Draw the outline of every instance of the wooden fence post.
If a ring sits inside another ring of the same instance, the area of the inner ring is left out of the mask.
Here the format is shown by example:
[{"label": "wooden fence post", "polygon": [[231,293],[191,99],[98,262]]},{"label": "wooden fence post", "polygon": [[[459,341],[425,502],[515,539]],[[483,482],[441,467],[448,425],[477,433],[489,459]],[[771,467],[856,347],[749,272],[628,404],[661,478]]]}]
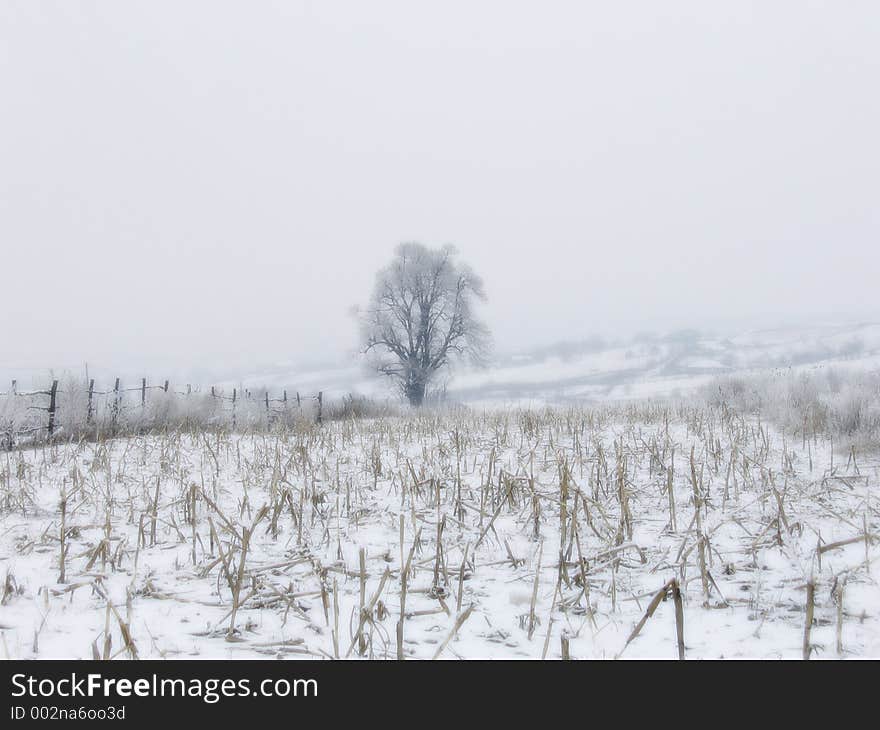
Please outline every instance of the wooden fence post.
[{"label": "wooden fence post", "polygon": [[56,399],[58,380],[53,380],[50,392],[50,401],[48,411],[48,424],[47,431],[50,438],[53,434],[55,426]]},{"label": "wooden fence post", "polygon": [[88,392],[88,396],[87,417],[86,421],[87,425],[91,424],[93,415],[93,403],[94,383],[94,379],[91,379],[89,383]]},{"label": "wooden fence post", "polygon": [[141,403],[142,411],[145,407],[146,385],[146,378],[142,378],[141,399]]},{"label": "wooden fence post", "polygon": [[[14,430],[10,425],[10,429],[7,433],[7,440],[5,446],[10,452],[13,448],[15,443],[15,434]],[[13,397],[17,395],[17,380],[13,378],[12,382],[10,395]]]},{"label": "wooden fence post", "polygon": [[317,398],[318,404],[317,419],[317,423],[320,424],[322,423],[322,403],[323,399],[322,395],[322,391],[319,391]]},{"label": "wooden fence post", "polygon": [[112,426],[115,430],[117,424],[120,404],[119,397],[120,399],[120,380],[117,376],[115,380],[114,391],[114,398],[111,419]]},{"label": "wooden fence post", "polygon": [[234,388],[232,398],[232,425],[233,431],[236,427],[236,405],[237,389]]},{"label": "wooden fence post", "polygon": [[169,388],[169,382],[167,379],[164,381],[164,385],[163,389],[165,393],[167,393]]}]

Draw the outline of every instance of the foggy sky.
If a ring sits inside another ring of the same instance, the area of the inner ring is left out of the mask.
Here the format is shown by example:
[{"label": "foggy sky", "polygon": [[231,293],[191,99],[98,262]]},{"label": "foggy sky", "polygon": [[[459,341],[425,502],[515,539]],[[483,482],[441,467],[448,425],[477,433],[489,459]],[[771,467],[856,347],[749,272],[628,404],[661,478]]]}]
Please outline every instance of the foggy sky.
[{"label": "foggy sky", "polygon": [[84,362],[217,365],[336,357],[357,346],[351,306],[367,301],[375,274],[401,240],[454,244],[485,280],[489,299],[483,311],[501,349],[617,331],[685,327],[742,319],[880,314],[880,207],[880,94],[880,6],[875,2],[259,2],[45,2],[3,0],[0,6],[0,365],[55,368]]}]

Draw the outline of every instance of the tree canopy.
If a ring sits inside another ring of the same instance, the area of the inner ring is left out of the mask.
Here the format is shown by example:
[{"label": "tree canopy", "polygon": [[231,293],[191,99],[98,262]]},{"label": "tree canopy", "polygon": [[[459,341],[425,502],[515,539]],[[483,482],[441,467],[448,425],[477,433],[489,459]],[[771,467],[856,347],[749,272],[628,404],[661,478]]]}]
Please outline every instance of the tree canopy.
[{"label": "tree canopy", "polygon": [[409,241],[398,246],[390,264],[377,273],[375,286],[369,305],[361,317],[364,351],[377,371],[397,381],[407,399],[414,407],[423,404],[428,386],[437,373],[456,359],[482,363],[487,353],[490,338],[488,329],[476,315],[474,309],[476,301],[485,300],[483,280],[466,265],[455,261],[456,251],[452,245],[434,249]]}]

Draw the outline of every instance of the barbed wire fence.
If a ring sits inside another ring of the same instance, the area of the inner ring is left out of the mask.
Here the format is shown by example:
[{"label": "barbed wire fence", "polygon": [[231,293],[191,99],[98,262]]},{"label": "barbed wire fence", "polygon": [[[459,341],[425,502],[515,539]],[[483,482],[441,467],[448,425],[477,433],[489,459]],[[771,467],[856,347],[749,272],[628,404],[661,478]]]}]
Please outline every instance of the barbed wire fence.
[{"label": "barbed wire fence", "polygon": [[143,377],[136,386],[125,386],[120,378],[115,378],[113,386],[97,390],[95,378],[83,380],[70,377],[63,380],[53,379],[45,390],[22,391],[14,379],[8,392],[0,392],[0,448],[9,449],[45,440],[102,434],[113,435],[177,427],[227,428],[232,429],[269,429],[276,425],[307,421],[321,424],[324,416],[323,391],[306,397],[295,390],[289,398],[286,388],[273,395],[268,388],[234,388],[230,391],[213,386],[207,389],[187,384],[183,390],[174,389],[168,379],[159,384],[151,384]]}]

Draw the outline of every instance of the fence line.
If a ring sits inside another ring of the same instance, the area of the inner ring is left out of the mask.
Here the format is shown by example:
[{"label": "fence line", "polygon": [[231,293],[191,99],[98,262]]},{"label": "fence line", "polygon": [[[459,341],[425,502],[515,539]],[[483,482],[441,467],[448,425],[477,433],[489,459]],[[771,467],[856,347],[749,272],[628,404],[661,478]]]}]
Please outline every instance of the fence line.
[{"label": "fence line", "polygon": [[[287,389],[282,389],[281,394],[273,398],[268,388],[232,388],[231,396],[213,385],[208,392],[187,383],[185,390],[174,390],[167,379],[160,384],[149,385],[146,377],[135,387],[122,387],[122,379],[116,378],[112,389],[96,390],[94,377],[87,382],[71,380],[61,389],[57,378],[44,390],[19,391],[17,380],[12,380],[10,391],[0,393],[0,445],[10,449],[27,437],[32,441],[44,432],[47,440],[65,431],[72,435],[102,429],[115,433],[128,427],[167,425],[176,422],[200,422],[204,425],[231,425],[234,431],[242,419],[249,425],[263,425],[270,427],[281,419],[313,417],[316,423],[323,423],[323,391],[310,398],[315,403],[314,414],[306,414],[303,397],[297,390],[289,400]],[[162,393],[157,397],[148,398],[148,391]],[[130,402],[132,393],[140,395],[134,403]],[[34,412],[46,413],[35,419]]]}]

